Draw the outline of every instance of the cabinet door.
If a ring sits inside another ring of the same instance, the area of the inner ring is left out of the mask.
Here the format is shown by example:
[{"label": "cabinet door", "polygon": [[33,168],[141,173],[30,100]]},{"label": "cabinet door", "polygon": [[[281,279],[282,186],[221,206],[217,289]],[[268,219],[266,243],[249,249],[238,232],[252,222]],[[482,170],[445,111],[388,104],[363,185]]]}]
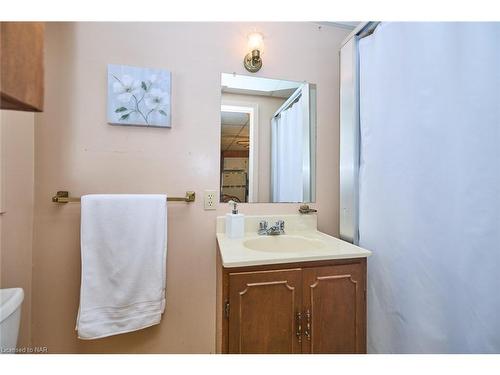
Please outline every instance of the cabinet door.
[{"label": "cabinet door", "polygon": [[303,269],[304,327],[304,352],[311,353],[366,353],[365,324],[366,315],[365,306],[365,263],[328,266]]},{"label": "cabinet door", "polygon": [[301,311],[302,301],[302,282],[300,269],[290,269],[286,270],[247,272],[229,274],[229,353],[300,353],[302,337],[295,334],[299,331],[299,324],[297,316]]}]

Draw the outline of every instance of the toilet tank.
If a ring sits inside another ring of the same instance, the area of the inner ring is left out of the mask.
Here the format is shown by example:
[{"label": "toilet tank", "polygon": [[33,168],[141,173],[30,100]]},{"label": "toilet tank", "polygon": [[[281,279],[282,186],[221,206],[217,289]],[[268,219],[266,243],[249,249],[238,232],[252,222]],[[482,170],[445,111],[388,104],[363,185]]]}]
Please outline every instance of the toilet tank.
[{"label": "toilet tank", "polygon": [[0,289],[0,353],[6,354],[7,353],[15,353],[21,317],[21,307],[24,297],[24,291],[20,288],[10,288],[8,289]]}]

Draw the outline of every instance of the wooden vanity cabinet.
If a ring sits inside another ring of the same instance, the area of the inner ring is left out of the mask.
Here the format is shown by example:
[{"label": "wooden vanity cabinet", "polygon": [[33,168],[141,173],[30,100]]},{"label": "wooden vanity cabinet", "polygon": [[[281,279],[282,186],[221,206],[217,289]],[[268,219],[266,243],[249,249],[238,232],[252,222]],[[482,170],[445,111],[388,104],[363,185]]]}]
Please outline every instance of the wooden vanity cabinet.
[{"label": "wooden vanity cabinet", "polygon": [[5,109],[36,112],[43,111],[44,89],[44,22],[0,22],[0,109]]},{"label": "wooden vanity cabinet", "polygon": [[296,263],[290,264],[226,268],[222,267],[219,255],[217,281],[217,351],[224,353],[366,353],[366,258]]}]

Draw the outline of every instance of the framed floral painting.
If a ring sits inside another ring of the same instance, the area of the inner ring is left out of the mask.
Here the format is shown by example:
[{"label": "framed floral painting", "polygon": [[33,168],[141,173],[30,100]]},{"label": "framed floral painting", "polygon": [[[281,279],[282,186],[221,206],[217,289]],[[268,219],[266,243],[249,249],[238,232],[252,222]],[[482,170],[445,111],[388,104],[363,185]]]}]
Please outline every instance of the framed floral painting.
[{"label": "framed floral painting", "polygon": [[169,71],[162,69],[158,69],[108,64],[108,123],[116,125],[127,125],[161,127],[171,127],[171,75]]}]

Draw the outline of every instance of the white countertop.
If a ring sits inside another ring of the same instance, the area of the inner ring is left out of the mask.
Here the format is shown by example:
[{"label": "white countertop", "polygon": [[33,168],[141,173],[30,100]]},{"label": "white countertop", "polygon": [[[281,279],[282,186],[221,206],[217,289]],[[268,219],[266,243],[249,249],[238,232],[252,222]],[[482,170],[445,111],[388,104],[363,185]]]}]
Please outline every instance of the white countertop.
[{"label": "white countertop", "polygon": [[[227,238],[224,232],[224,217],[217,217],[217,239],[223,267],[230,268],[248,266],[290,263],[311,261],[328,260],[368,257],[372,252],[316,230],[316,217],[312,215],[297,215],[263,216],[246,216],[245,221],[246,232],[244,238],[234,239]],[[285,235],[280,236],[292,236],[321,242],[321,248],[300,251],[289,251],[285,249],[278,251],[260,251],[249,249],[244,245],[244,241],[265,237],[257,234],[258,222],[263,219],[273,224],[276,219],[285,220]]]}]

